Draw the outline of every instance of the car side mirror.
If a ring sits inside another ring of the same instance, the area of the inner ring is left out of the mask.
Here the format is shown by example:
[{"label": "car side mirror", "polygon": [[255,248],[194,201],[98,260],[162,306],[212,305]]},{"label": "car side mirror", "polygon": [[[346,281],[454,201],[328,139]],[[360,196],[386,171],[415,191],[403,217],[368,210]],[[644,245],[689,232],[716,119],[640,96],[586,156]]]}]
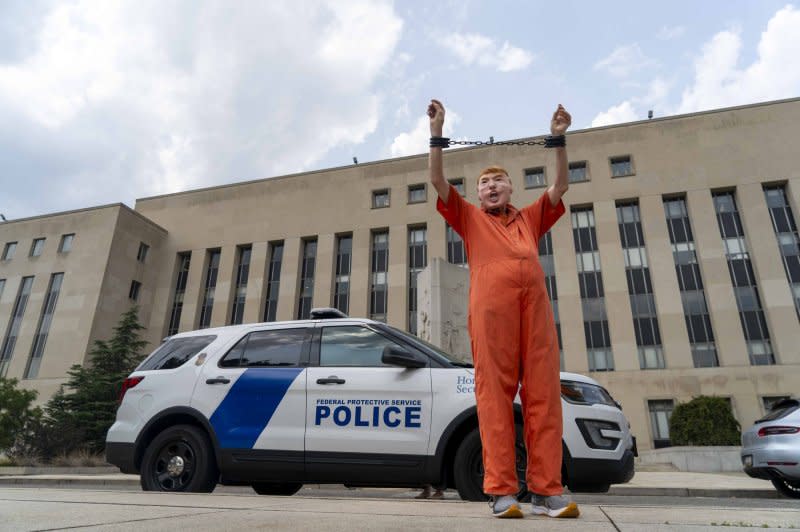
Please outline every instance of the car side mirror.
[{"label": "car side mirror", "polygon": [[422,355],[405,349],[399,346],[393,345],[389,345],[384,348],[381,361],[385,364],[409,368],[419,368],[428,366],[428,360]]}]

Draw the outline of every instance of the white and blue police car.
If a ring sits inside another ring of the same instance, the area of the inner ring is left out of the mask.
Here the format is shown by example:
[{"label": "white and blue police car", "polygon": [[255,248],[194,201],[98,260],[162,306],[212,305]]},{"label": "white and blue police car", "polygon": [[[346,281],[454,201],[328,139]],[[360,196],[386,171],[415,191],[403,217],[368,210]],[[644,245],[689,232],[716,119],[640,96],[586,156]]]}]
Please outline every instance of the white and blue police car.
[{"label": "white and blue police car", "polygon": [[[309,320],[238,325],[181,333],[168,338],[125,380],[116,420],[107,435],[107,460],[125,473],[139,473],[143,490],[210,492],[218,485],[251,485],[258,494],[293,495],[305,483],[327,483],[379,487],[419,487],[426,484],[453,486],[464,500],[483,500],[481,446],[477,423],[472,366],[409,334],[379,322],[347,317],[331,309],[318,309]],[[598,382],[578,374],[562,373],[563,439],[563,481],[571,491],[607,491],[610,484],[627,482],[634,474],[635,443],[619,405]],[[520,432],[522,419],[518,411],[517,461],[520,478],[524,479],[525,449]]]}]

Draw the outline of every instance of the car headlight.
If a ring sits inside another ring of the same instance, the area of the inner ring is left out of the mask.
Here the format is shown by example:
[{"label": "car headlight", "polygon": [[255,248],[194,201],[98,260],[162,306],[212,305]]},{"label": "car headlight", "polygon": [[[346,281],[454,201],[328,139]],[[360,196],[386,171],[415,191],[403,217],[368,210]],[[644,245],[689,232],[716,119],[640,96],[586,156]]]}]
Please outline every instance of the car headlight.
[{"label": "car headlight", "polygon": [[600,386],[576,381],[561,380],[561,396],[568,402],[574,404],[586,405],[601,404],[610,406],[614,406],[621,409],[620,405],[616,402],[606,390]]}]

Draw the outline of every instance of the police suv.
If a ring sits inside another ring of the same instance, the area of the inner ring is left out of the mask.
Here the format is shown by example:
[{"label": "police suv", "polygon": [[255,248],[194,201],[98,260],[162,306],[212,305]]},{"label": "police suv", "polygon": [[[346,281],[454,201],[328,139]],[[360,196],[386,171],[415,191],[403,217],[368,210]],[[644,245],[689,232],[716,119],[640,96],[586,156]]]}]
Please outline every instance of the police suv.
[{"label": "police suv", "polygon": [[[484,500],[480,438],[475,404],[473,368],[421,339],[377,321],[344,317],[338,310],[315,309],[310,320],[239,325],[181,333],[168,338],[124,381],[117,417],[107,436],[107,460],[126,473],[139,473],[143,490],[210,492],[218,485],[251,485],[258,494],[293,495],[305,483],[333,483],[351,486],[418,487],[427,484],[453,486],[464,500]],[[573,491],[607,491],[610,484],[626,482],[632,478],[635,447],[626,418],[613,398],[596,381],[578,374],[562,373],[563,441],[562,481]],[[517,468],[524,497],[525,449],[521,433],[521,417],[517,403]]]}]

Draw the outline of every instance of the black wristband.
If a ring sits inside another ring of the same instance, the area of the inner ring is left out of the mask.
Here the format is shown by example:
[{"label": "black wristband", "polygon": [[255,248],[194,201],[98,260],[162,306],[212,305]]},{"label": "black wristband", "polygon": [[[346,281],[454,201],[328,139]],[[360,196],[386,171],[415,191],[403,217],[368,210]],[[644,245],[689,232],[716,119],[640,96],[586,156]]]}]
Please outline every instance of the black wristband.
[{"label": "black wristband", "polygon": [[430,139],[430,147],[432,148],[436,147],[443,148],[448,148],[450,139],[446,137],[431,136]]},{"label": "black wristband", "polygon": [[563,147],[567,146],[566,145],[565,135],[550,135],[545,138],[545,142],[544,147],[546,148]]}]

